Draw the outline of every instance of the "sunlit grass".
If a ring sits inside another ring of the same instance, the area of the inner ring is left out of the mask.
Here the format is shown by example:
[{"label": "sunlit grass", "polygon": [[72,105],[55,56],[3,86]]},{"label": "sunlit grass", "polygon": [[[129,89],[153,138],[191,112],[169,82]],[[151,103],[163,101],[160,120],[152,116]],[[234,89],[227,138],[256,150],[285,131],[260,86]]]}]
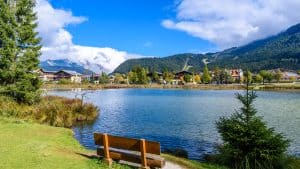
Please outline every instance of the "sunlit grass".
[{"label": "sunlit grass", "polygon": [[[40,168],[47,169],[69,169],[67,168],[78,169],[109,168],[104,164],[98,159],[96,158],[91,159],[79,154],[87,154],[94,153],[94,151],[89,151],[85,149],[73,138],[73,134],[70,129],[60,128],[30,123],[17,120],[7,119],[0,117],[0,168],[3,169],[19,169],[17,168],[30,169]],[[121,169],[125,169],[130,167],[114,164],[112,168]]]},{"label": "sunlit grass", "polygon": [[0,115],[6,117],[14,117],[43,124],[47,124],[52,126],[63,127],[69,127],[73,126],[76,122],[81,121],[93,121],[98,115],[98,108],[92,104],[87,103],[83,103],[78,99],[70,99],[62,97],[54,96],[46,96],[42,98],[40,102],[32,105],[20,104],[16,102],[11,98],[3,96],[0,96]]}]

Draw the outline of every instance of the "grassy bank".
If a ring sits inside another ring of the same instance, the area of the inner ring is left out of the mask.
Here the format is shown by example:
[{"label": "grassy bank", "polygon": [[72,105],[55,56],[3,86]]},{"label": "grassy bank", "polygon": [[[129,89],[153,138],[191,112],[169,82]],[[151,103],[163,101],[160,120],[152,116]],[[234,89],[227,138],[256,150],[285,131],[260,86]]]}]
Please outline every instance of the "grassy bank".
[{"label": "grassy bank", "polygon": [[[46,169],[68,169],[66,168],[79,169],[106,168],[108,167],[99,160],[95,158],[88,158],[84,156],[93,153],[83,148],[73,137],[73,133],[70,129],[60,128],[24,122],[23,121],[4,118],[0,118],[0,168],[3,169],[16,169],[20,168],[29,169],[41,168]],[[130,167],[114,164],[113,168],[120,169],[125,169]]]},{"label": "grassy bank", "polygon": [[31,105],[24,104],[20,104],[16,102],[10,97],[0,96],[0,116],[7,117],[12,117],[21,119],[29,121],[32,121],[53,126],[62,127],[70,127],[80,121],[87,121],[85,122],[93,121],[98,115],[98,108],[91,104],[87,103],[83,103],[78,99],[69,99],[61,97],[53,96],[48,96],[42,97],[41,101],[35,104]]},{"label": "grassy bank", "polygon": [[[131,85],[125,84],[44,84],[43,87],[44,89],[53,90],[60,89],[64,90],[76,88],[87,89],[89,90],[106,89],[131,88],[144,88],[165,89],[189,89],[210,90],[242,90],[244,89],[244,85],[238,84],[233,84],[221,85],[211,84],[203,85],[205,84],[192,85],[194,84],[188,85],[165,85],[155,84],[139,85],[129,84]],[[298,83],[274,83],[270,84],[264,84],[266,85],[258,84],[254,84],[250,87],[256,90],[269,90],[282,91],[289,90],[296,91],[300,91],[300,84]]]}]

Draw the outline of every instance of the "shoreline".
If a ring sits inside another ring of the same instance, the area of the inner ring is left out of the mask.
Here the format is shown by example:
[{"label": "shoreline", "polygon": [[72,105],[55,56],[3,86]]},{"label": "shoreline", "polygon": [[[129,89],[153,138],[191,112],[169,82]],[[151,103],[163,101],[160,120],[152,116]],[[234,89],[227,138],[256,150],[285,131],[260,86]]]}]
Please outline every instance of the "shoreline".
[{"label": "shoreline", "polygon": [[[183,89],[206,90],[244,90],[246,85],[242,84],[223,84],[219,85],[215,84],[203,85],[205,84],[200,84],[176,85],[172,85],[150,84],[145,85],[129,84],[131,85],[123,84],[43,84],[42,89],[45,90],[70,90],[75,89],[90,90],[113,89]],[[264,84],[266,85],[258,84],[253,84],[250,86],[253,90],[260,91],[289,91],[294,92],[292,91],[300,92],[300,83],[273,83],[271,84]]]}]

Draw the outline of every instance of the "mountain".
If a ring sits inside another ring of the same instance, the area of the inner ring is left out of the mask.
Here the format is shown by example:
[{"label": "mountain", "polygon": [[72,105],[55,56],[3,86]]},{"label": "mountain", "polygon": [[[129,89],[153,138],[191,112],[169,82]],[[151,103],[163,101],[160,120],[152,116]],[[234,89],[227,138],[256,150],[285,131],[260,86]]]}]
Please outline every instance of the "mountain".
[{"label": "mountain", "polygon": [[186,53],[188,54],[180,54],[167,57],[157,58],[151,58],[131,59],[124,62],[116,68],[114,72],[123,73],[129,72],[131,68],[138,65],[148,68],[148,70],[153,71],[153,70],[162,72],[165,69],[172,71],[179,71],[184,67],[186,62],[191,67],[190,71],[200,72],[203,69],[204,63],[208,63],[208,67],[212,68],[216,66],[224,68],[237,68],[248,69],[255,72],[264,69],[271,69],[280,68],[298,70],[300,69],[300,23],[291,27],[285,31],[271,37],[256,41],[240,47],[235,47],[219,52],[214,53],[198,54]]},{"label": "mountain", "polygon": [[49,60],[41,61],[40,63],[40,67],[48,71],[53,71],[66,70],[70,70],[75,71],[82,74],[91,74],[94,72],[88,69],[85,69],[84,66],[77,64],[79,63],[71,62],[70,60],[66,59],[60,59],[58,60]]}]

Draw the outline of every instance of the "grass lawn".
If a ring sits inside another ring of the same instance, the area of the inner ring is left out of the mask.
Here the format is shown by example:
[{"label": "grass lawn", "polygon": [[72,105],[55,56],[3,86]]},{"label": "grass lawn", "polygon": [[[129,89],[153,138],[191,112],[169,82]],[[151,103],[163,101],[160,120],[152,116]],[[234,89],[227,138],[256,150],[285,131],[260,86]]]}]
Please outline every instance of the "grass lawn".
[{"label": "grass lawn", "polygon": [[[99,159],[90,159],[77,153],[82,153],[86,154],[91,153],[91,151],[85,150],[73,137],[72,131],[70,129],[50,127],[50,126],[28,123],[23,122],[19,120],[6,119],[0,118],[0,169],[20,169],[18,168],[26,169],[67,169],[104,168],[108,168],[104,163],[103,165]],[[130,167],[114,164],[113,168],[128,168]]]}]

